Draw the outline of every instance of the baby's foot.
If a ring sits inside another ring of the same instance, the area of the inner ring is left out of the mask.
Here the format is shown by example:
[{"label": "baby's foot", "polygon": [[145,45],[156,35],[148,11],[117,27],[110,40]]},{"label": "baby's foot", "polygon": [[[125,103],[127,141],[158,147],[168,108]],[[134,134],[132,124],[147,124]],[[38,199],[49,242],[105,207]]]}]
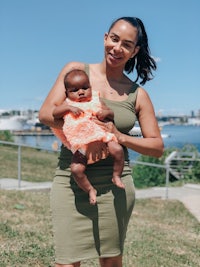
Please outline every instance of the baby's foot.
[{"label": "baby's foot", "polygon": [[112,181],[116,186],[120,188],[125,189],[125,187],[121,180],[122,179],[118,176],[114,176],[112,179]]},{"label": "baby's foot", "polygon": [[95,205],[96,203],[96,199],[97,191],[93,188],[91,188],[88,193],[89,193],[89,201],[91,205]]}]

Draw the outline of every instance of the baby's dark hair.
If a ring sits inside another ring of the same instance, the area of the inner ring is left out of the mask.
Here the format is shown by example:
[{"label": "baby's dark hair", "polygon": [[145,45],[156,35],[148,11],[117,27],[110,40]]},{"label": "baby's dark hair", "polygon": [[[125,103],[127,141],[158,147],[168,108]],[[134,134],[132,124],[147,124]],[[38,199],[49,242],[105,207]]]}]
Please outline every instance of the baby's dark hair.
[{"label": "baby's dark hair", "polygon": [[88,76],[84,70],[78,69],[73,69],[71,70],[65,74],[64,79],[64,85],[66,90],[67,90],[70,76],[73,75],[73,76],[76,75],[84,75],[88,77]]},{"label": "baby's dark hair", "polygon": [[68,97],[68,93],[67,90],[69,86],[68,87],[69,83],[69,80],[71,75],[84,75],[89,79],[87,74],[84,70],[78,69],[73,69],[71,70],[65,74],[64,78],[64,82],[65,90],[66,97]]},{"label": "baby's dark hair", "polygon": [[135,66],[137,72],[137,76],[135,81],[136,83],[140,77],[141,81],[140,84],[144,85],[149,80],[153,79],[153,71],[157,68],[155,60],[150,55],[150,50],[148,44],[148,39],[145,28],[143,23],[139,18],[135,17],[120,17],[112,23],[108,31],[109,33],[111,30],[118,21],[123,20],[131,24],[132,26],[137,28],[138,32],[138,38],[137,43],[136,45],[140,47],[139,52],[132,58],[128,60],[126,64],[124,69],[126,73],[130,73],[133,72]]}]

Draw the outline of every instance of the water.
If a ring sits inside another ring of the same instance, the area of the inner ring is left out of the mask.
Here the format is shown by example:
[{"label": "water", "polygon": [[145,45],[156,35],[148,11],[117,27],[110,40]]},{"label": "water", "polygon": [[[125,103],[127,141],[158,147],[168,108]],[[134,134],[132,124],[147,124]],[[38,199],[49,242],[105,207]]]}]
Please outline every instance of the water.
[{"label": "water", "polygon": [[[191,144],[195,146],[198,150],[200,153],[200,127],[196,126],[171,125],[166,125],[168,126],[164,126],[162,130],[162,134],[170,136],[168,137],[163,139],[165,147],[166,148],[174,147],[175,148],[181,148],[185,145],[187,144]],[[54,136],[15,136],[15,142],[17,143],[21,143],[27,145],[34,146],[38,146],[42,148],[48,149],[52,149],[52,146],[55,141],[58,141],[60,145],[60,143],[56,137]],[[129,151],[130,155],[130,159],[132,160],[136,159],[139,155],[139,154],[133,151]]]},{"label": "water", "polygon": [[38,147],[46,149],[50,149],[51,150],[54,143],[54,142],[58,142],[60,145],[60,142],[55,136],[51,135],[44,136],[40,135],[35,135],[37,136],[15,136],[14,138],[14,142],[21,144],[27,145],[30,146]]},{"label": "water", "polygon": [[167,125],[169,126],[164,126],[162,132],[167,134],[171,136],[168,138],[163,139],[165,144],[165,147],[173,147],[182,148],[184,145],[191,144],[197,147],[197,148],[200,152],[200,127],[198,126],[189,126],[179,125],[181,126],[173,125]]},{"label": "water", "polygon": [[[165,148],[183,148],[185,145],[190,144],[195,146],[198,150],[200,153],[200,127],[196,126],[176,125],[167,125],[162,128],[162,134],[168,136],[168,137],[163,138]],[[133,151],[129,151],[130,157],[131,160],[136,159],[139,155],[139,154]]]}]

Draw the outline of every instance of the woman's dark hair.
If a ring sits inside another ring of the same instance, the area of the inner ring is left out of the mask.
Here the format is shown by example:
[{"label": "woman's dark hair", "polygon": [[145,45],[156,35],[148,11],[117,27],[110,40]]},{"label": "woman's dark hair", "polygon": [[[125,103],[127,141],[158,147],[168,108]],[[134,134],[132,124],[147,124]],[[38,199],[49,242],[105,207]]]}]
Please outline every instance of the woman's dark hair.
[{"label": "woman's dark hair", "polygon": [[141,81],[140,84],[144,85],[147,81],[153,79],[153,75],[152,71],[157,69],[155,68],[157,68],[155,60],[150,55],[150,50],[148,44],[148,39],[145,28],[142,21],[138,18],[134,17],[121,17],[114,21],[111,25],[108,32],[112,31],[111,30],[118,21],[123,20],[131,24],[132,26],[137,28],[138,32],[138,38],[137,43],[136,45],[140,47],[139,52],[132,58],[128,60],[126,64],[124,69],[126,73],[130,73],[133,72],[135,66],[137,73],[137,77],[135,81],[136,83],[140,77]]}]

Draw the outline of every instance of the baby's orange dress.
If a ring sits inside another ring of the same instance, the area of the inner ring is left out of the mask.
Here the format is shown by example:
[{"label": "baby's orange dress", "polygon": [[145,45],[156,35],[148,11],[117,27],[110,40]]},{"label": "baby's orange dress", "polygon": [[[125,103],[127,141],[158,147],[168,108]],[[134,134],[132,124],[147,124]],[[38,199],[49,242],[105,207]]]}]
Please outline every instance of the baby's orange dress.
[{"label": "baby's orange dress", "polygon": [[68,112],[64,117],[64,121],[63,130],[53,128],[52,130],[54,133],[68,149],[70,149],[73,153],[78,150],[85,155],[86,153],[88,144],[95,141],[101,141],[106,143],[110,141],[114,141],[117,142],[115,135],[111,133],[104,130],[92,120],[92,116],[96,116],[97,112],[101,110],[101,101],[100,103],[98,92],[93,91],[92,99],[87,102],[79,102],[71,101],[70,99],[66,99],[66,102],[70,105],[80,108],[85,112],[80,115],[81,116],[75,117],[72,112]]}]

